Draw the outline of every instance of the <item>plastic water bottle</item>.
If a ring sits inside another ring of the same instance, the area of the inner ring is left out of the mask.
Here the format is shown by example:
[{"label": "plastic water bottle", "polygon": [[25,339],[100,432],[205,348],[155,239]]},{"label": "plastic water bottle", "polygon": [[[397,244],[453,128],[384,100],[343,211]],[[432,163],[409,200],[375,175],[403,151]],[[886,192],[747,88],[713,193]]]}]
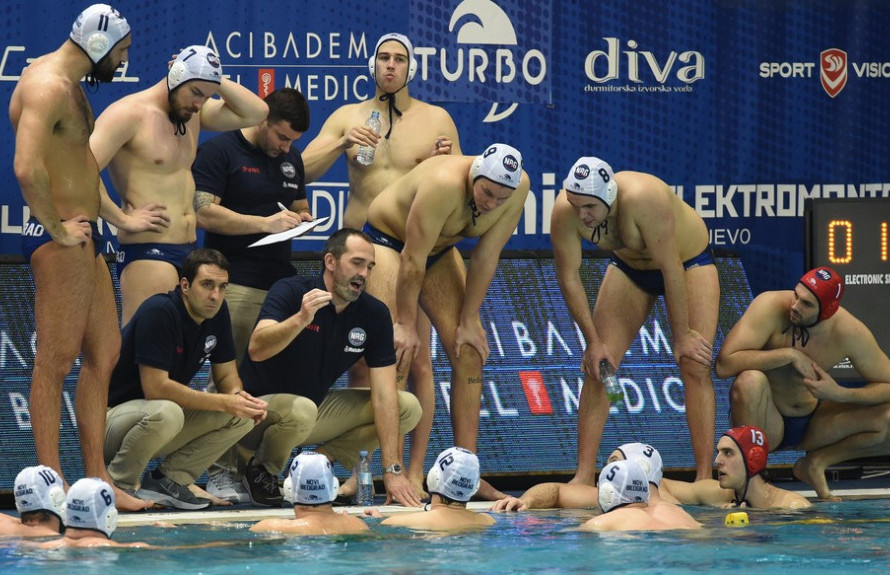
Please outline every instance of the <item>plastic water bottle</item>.
[{"label": "plastic water bottle", "polygon": [[[363,146],[359,148],[357,159],[358,163],[367,166],[373,164],[376,148],[372,146]],[[371,115],[365,123],[365,125],[371,128],[378,136],[381,132],[381,124],[378,111],[372,111]]]},{"label": "plastic water bottle", "polygon": [[358,483],[355,499],[355,504],[359,506],[369,506],[373,505],[374,497],[374,489],[373,478],[371,470],[371,458],[368,451],[363,450],[359,452],[360,458],[356,465],[357,484]]},{"label": "plastic water bottle", "polygon": [[610,404],[617,406],[623,405],[625,397],[624,391],[617,379],[616,373],[614,369],[608,361],[604,359],[599,363],[600,378],[606,390],[606,394]]}]

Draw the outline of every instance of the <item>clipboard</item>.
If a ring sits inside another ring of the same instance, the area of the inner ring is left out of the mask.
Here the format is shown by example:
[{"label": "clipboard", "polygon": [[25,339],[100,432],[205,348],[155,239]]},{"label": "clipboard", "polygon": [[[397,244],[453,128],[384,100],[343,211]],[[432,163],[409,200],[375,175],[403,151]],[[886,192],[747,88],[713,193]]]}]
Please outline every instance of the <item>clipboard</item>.
[{"label": "clipboard", "polygon": [[247,247],[257,247],[276,243],[290,240],[294,238],[304,235],[313,229],[327,221],[330,217],[322,217],[311,221],[304,222],[292,229],[281,232],[270,234],[252,243]]}]

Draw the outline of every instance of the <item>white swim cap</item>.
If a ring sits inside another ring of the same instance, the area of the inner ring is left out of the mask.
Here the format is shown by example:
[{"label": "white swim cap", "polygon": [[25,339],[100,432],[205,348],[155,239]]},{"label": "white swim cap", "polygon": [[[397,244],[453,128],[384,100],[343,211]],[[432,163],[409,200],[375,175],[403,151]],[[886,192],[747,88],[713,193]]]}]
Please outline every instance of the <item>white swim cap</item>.
[{"label": "white swim cap", "polygon": [[480,485],[480,468],[477,456],[473,453],[461,447],[453,447],[440,453],[427,475],[427,486],[430,492],[455,501],[468,502],[478,490]]},{"label": "white swim cap", "polygon": [[639,464],[645,471],[649,482],[658,487],[662,478],[663,472],[663,468],[662,459],[659,452],[653,446],[646,444],[637,442],[624,444],[617,448],[622,454],[626,460],[633,461]]},{"label": "white swim cap", "polygon": [[191,45],[182,50],[170,68],[167,75],[168,90],[172,91],[179,86],[187,82],[194,80],[206,81],[220,84],[222,77],[222,68],[217,54],[207,47],[199,45]]},{"label": "white swim cap", "polygon": [[613,203],[617,195],[618,188],[612,168],[603,160],[593,157],[581,157],[573,165],[563,183],[563,188],[568,192],[576,194],[592,196],[601,200],[609,209]]},{"label": "white swim cap", "polygon": [[380,46],[387,41],[396,41],[403,45],[407,50],[408,62],[408,72],[406,84],[414,78],[417,68],[417,63],[414,57],[414,50],[411,41],[404,35],[397,33],[387,33],[380,37],[376,45],[373,53],[369,60],[368,67],[373,79],[376,78],[375,74],[376,68],[376,59]]},{"label": "white swim cap", "polygon": [[631,460],[613,462],[604,467],[600,473],[598,485],[598,501],[604,513],[608,512],[620,506],[633,503],[648,502],[649,496],[648,478],[644,469],[638,464]]},{"label": "white swim cap", "polygon": [[124,38],[130,33],[130,26],[117,10],[106,4],[94,4],[89,7],[79,14],[72,27],[70,39],[84,51],[95,65],[106,55]]},{"label": "white swim cap", "polygon": [[74,483],[68,491],[66,502],[66,519],[65,524],[67,528],[87,529],[101,532],[110,538],[117,526],[118,514],[115,504],[114,491],[108,483],[98,478],[83,478]]},{"label": "white swim cap", "polygon": [[47,511],[57,516],[64,525],[65,515],[65,501],[66,497],[62,480],[56,471],[49,467],[42,465],[38,465],[24,468],[15,478],[14,493],[16,508],[20,514],[28,512],[41,511]]},{"label": "white swim cap", "polygon": [[330,503],[336,498],[339,487],[339,481],[332,473],[332,465],[326,456],[313,452],[303,452],[296,456],[291,463],[289,474],[284,483],[284,499],[294,504],[313,505],[320,505]]},{"label": "white swim cap", "polygon": [[483,177],[497,183],[513,189],[517,188],[520,182],[522,171],[522,157],[520,152],[511,146],[501,143],[496,143],[489,146],[483,154],[475,158],[471,167],[472,180],[474,181],[480,177]]}]

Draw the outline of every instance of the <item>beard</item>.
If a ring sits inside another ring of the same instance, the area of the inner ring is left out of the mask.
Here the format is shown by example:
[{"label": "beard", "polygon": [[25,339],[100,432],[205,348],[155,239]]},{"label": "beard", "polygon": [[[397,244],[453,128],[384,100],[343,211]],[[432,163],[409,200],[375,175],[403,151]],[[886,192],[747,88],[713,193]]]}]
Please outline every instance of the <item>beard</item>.
[{"label": "beard", "polygon": [[108,83],[112,82],[116,72],[120,65],[120,64],[115,65],[111,59],[111,52],[108,53],[97,63],[93,67],[91,73],[96,80],[103,83]]}]

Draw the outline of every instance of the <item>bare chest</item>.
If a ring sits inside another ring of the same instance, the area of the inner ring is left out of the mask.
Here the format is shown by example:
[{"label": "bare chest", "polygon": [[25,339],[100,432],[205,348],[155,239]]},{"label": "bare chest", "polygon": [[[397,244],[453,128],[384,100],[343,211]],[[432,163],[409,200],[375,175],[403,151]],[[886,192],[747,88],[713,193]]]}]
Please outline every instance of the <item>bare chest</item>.
[{"label": "bare chest", "polygon": [[173,124],[165,117],[158,117],[149,119],[128,147],[133,161],[140,164],[146,169],[163,172],[175,172],[185,169],[189,169],[195,160],[197,145],[197,136],[194,132],[199,127],[190,123],[186,135],[175,135]]}]

